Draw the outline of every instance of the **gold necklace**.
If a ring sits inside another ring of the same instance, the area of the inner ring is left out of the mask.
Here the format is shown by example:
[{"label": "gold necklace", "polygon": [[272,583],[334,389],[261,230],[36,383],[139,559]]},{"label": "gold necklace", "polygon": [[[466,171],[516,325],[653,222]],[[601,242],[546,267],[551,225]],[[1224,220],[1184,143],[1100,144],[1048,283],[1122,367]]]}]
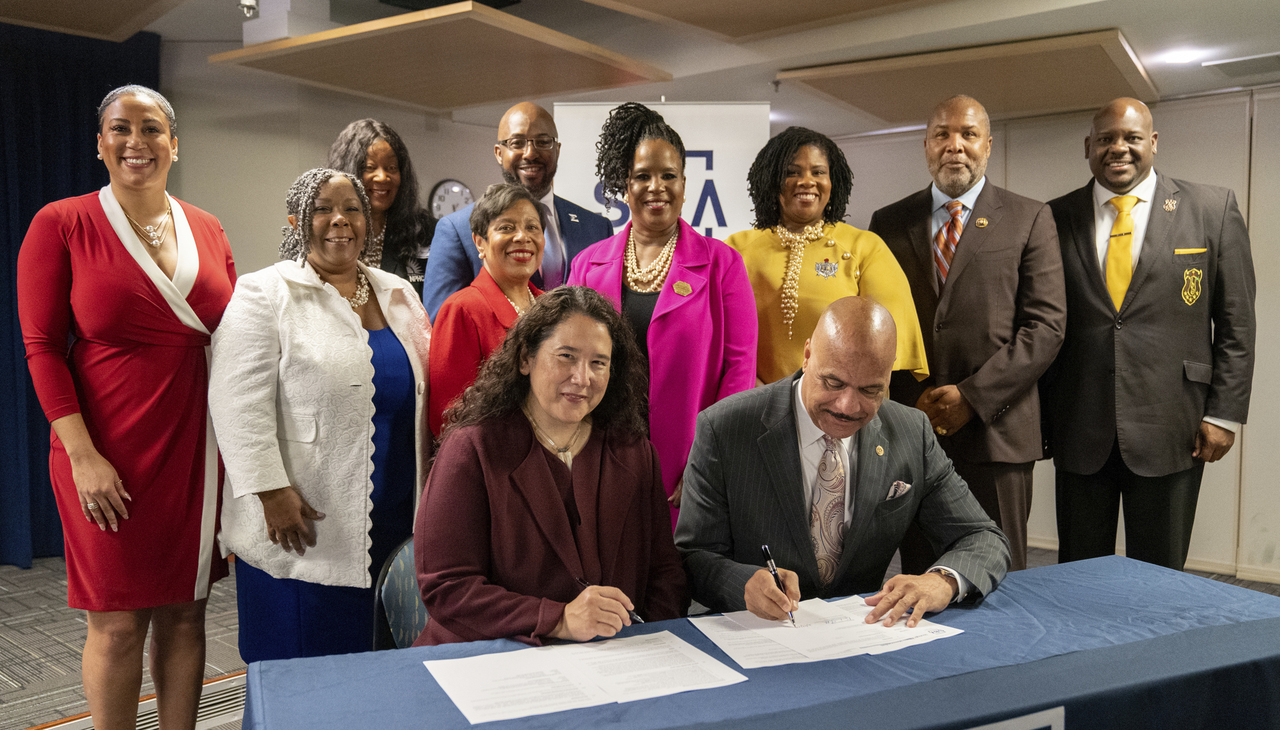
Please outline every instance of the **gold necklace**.
[{"label": "gold necklace", "polygon": [[167,229],[167,224],[171,218],[171,204],[167,203],[166,212],[159,222],[152,226],[144,226],[140,224],[121,208],[130,224],[143,242],[154,248],[158,248],[162,245]]},{"label": "gold necklace", "polygon": [[789,252],[781,292],[781,306],[784,324],[788,327],[788,339],[792,339],[792,326],[799,309],[798,296],[799,277],[804,257],[804,251],[807,245],[823,237],[827,225],[823,220],[804,227],[800,233],[793,233],[780,223],[772,231],[779,238],[782,246]]},{"label": "gold necklace", "polygon": [[532,428],[537,439],[552,450],[560,461],[571,469],[574,449],[584,431],[584,426],[589,427],[591,422],[589,415],[579,423],[569,441],[564,447],[558,446],[552,438],[540,427],[528,408],[527,403],[522,403],[521,408]]},{"label": "gold necklace", "polygon": [[678,226],[655,259],[648,266],[641,268],[638,262],[633,224],[628,233],[628,238],[624,256],[626,280],[628,286],[631,290],[641,293],[653,293],[661,290],[669,271],[679,231]]}]

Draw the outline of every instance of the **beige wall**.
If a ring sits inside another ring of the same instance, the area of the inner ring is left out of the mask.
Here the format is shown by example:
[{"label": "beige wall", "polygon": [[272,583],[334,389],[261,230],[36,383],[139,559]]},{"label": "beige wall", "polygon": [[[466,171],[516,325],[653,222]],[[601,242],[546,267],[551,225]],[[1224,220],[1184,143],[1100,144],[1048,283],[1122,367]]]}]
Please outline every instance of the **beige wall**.
[{"label": "beige wall", "polygon": [[[1267,372],[1280,372],[1280,358],[1266,356],[1279,345],[1273,313],[1280,311],[1280,293],[1269,294],[1267,283],[1280,281],[1280,257],[1275,254],[1280,217],[1273,209],[1259,211],[1250,222],[1259,286],[1259,353],[1250,421],[1227,458],[1205,469],[1188,567],[1280,582],[1280,562],[1276,535],[1280,530],[1280,491],[1266,473],[1272,460],[1269,446],[1280,434],[1280,418],[1270,416],[1265,405],[1276,400],[1266,385],[1280,379],[1265,377]],[[1156,168],[1170,176],[1233,188],[1248,220],[1251,201],[1275,200],[1280,194],[1280,171],[1260,160],[1280,160],[1280,91],[1240,92],[1163,103],[1153,108],[1159,137]],[[1090,177],[1082,146],[1092,115],[1080,113],[1000,122],[993,125],[994,144],[987,176],[996,184],[1041,201],[1060,196],[1086,183]],[[865,228],[873,211],[929,184],[922,151],[923,131],[840,141],[856,176],[849,212],[852,224]],[[1029,539],[1033,545],[1056,548],[1052,465],[1046,461],[1037,465]],[[1118,544],[1123,549],[1123,530]]]},{"label": "beige wall", "polygon": [[179,160],[170,175],[169,192],[218,216],[227,232],[240,274],[254,271],[274,263],[285,216],[285,195],[288,187],[301,171],[324,164],[330,144],[345,125],[356,118],[375,117],[392,126],[404,139],[416,168],[423,202],[434,184],[445,177],[460,179],[478,196],[488,184],[500,181],[500,171],[491,153],[498,120],[490,127],[458,124],[426,114],[306,87],[267,75],[241,69],[210,66],[206,59],[211,54],[240,47],[236,43],[166,42],[162,44],[161,90],[172,101],[179,119]]}]

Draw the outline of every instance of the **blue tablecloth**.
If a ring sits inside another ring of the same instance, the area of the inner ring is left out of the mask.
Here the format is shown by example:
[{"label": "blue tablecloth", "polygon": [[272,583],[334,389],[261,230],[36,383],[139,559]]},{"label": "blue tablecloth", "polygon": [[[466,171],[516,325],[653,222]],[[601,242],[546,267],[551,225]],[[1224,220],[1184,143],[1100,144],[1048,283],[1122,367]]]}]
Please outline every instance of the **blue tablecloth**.
[{"label": "blue tablecloth", "polygon": [[[981,605],[952,607],[931,619],[966,631],[962,635],[881,655],[742,671],[750,681],[723,688],[486,724],[487,729],[581,728],[770,727],[858,722],[869,727],[962,728],[1065,703],[1070,727],[1205,727],[1203,718],[1223,717],[1217,704],[1233,703],[1234,718],[1248,717],[1251,727],[1276,727],[1280,712],[1280,598],[1119,557],[1110,557],[1013,573]],[[437,647],[254,664],[249,669],[244,728],[471,727],[431,677],[422,661],[522,649],[515,641],[490,641]],[[668,630],[734,668],[738,666],[684,619],[630,627],[623,635]]]}]

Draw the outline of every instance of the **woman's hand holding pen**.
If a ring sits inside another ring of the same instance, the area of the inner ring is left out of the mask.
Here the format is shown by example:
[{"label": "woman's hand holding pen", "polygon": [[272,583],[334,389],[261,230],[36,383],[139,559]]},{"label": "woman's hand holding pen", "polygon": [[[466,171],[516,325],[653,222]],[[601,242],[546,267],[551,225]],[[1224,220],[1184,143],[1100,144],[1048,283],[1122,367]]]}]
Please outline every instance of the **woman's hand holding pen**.
[{"label": "woman's hand holding pen", "polygon": [[748,610],[755,615],[770,620],[787,620],[790,612],[797,610],[801,595],[799,590],[797,573],[781,568],[777,571],[786,589],[785,593],[779,589],[769,571],[762,568],[749,579],[744,590],[744,599]]},{"label": "woman's hand holding pen", "polygon": [[571,602],[567,605],[559,622],[550,635],[555,638],[577,641],[586,641],[598,636],[611,637],[617,634],[622,628],[632,623],[627,613],[635,608],[631,600],[619,588],[592,585],[587,587]]}]

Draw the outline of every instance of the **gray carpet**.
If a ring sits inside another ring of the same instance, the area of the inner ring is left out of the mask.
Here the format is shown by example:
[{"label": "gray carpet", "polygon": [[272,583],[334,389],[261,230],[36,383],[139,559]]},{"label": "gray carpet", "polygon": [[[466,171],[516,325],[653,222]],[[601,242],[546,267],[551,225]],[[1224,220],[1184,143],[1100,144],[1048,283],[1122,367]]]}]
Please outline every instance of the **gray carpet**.
[{"label": "gray carpet", "polygon": [[[88,712],[80,679],[80,655],[86,632],[84,613],[66,607],[65,563],[59,558],[38,559],[32,569],[26,570],[0,565],[0,730],[19,730]],[[245,669],[238,652],[235,584],[234,575],[217,583],[210,598],[207,615],[207,654],[206,679]],[[1243,581],[1231,576],[1197,573],[1202,576],[1279,596],[1280,585]],[[1031,548],[1028,555],[1029,568],[1057,563],[1056,551]],[[150,678],[144,671],[143,695],[152,694]],[[215,730],[238,730],[240,723],[232,723]],[[899,571],[896,556],[888,574]]]},{"label": "gray carpet", "polygon": [[[80,656],[87,630],[84,611],[67,608],[65,565],[61,558],[38,559],[30,570],[0,565],[0,730],[19,730],[88,712],[80,677]],[[207,611],[206,679],[246,669],[238,653],[235,582],[233,575],[214,584]],[[154,692],[144,661],[143,696]]]}]

